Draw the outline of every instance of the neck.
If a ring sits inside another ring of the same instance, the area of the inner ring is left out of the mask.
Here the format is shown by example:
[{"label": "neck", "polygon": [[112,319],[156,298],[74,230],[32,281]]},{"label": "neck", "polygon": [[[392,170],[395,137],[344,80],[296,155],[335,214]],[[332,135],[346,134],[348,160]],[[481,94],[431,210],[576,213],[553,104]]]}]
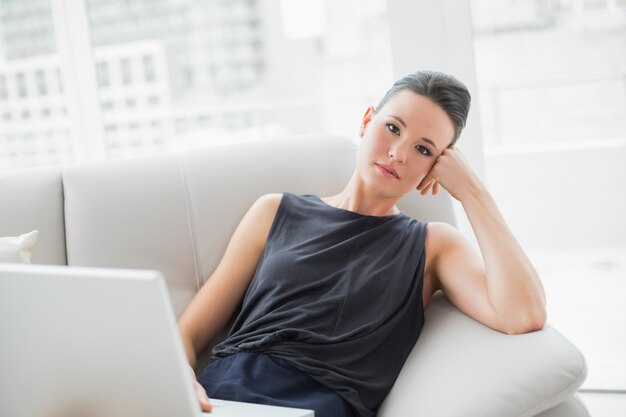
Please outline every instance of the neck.
[{"label": "neck", "polygon": [[384,216],[398,214],[399,212],[396,206],[399,197],[389,197],[378,194],[364,185],[362,182],[357,181],[356,172],[341,193],[321,199],[331,206],[355,212],[360,214],[374,216]]}]

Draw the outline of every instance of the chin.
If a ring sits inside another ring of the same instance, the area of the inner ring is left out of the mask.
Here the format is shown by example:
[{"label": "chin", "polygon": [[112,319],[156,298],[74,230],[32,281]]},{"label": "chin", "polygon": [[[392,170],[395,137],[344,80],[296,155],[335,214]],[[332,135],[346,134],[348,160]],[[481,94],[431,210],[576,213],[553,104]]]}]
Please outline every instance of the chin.
[{"label": "chin", "polygon": [[394,189],[388,186],[382,186],[379,184],[373,184],[369,183],[371,184],[367,184],[369,189],[373,191],[377,195],[384,198],[392,198],[399,199],[408,193],[400,190]]}]

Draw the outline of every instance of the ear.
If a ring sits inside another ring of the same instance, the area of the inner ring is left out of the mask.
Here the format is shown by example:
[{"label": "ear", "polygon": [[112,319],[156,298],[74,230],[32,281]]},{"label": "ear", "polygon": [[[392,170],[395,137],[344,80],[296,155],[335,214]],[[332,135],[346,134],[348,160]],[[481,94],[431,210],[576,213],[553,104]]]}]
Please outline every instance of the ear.
[{"label": "ear", "polygon": [[374,108],[372,106],[368,107],[362,119],[362,121],[359,132],[359,137],[363,137],[365,130],[366,126],[370,123],[375,114]]}]

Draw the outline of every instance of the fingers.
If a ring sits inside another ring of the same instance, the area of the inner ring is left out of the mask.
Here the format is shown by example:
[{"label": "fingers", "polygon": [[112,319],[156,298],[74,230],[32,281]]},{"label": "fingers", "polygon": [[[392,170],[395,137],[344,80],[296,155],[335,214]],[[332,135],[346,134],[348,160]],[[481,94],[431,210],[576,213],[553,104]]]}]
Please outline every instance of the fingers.
[{"label": "fingers", "polygon": [[201,384],[199,384],[196,380],[195,384],[196,392],[200,403],[201,409],[204,412],[211,412],[213,407],[212,406],[209,401],[209,399],[204,389]]},{"label": "fingers", "polygon": [[437,195],[440,189],[440,184],[436,180],[432,188],[432,195]]},{"label": "fingers", "polygon": [[416,188],[416,189],[421,191],[422,190],[429,185],[430,182],[434,180],[433,178],[428,175],[426,175],[421,181]]},{"label": "fingers", "polygon": [[440,185],[438,181],[431,177],[427,175],[420,183],[416,188],[420,193],[422,195],[427,195],[430,191],[434,195],[438,194],[440,189]]},{"label": "fingers", "polygon": [[429,182],[423,184],[419,184],[421,185],[417,187],[417,190],[419,190],[421,195],[425,195],[429,192],[432,187],[434,183],[433,181],[429,181]]},{"label": "fingers", "polygon": [[433,184],[432,180],[428,182],[423,184],[420,184],[417,189],[419,190],[421,195],[426,195],[430,190]]},{"label": "fingers", "polygon": [[194,382],[194,386],[200,405],[202,412],[211,412],[213,408],[209,401],[209,399],[204,388],[196,379],[194,370],[190,365],[189,370]]}]

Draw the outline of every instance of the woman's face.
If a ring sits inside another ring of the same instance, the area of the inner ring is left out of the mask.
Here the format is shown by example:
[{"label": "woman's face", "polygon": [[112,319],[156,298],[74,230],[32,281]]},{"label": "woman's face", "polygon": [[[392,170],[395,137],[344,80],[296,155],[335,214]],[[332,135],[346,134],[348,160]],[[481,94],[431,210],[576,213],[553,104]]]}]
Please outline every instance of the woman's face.
[{"label": "woman's face", "polygon": [[394,95],[376,114],[371,106],[363,117],[360,134],[361,140],[357,156],[357,170],[365,184],[377,194],[384,197],[399,197],[415,189],[430,170],[437,158],[451,142],[454,136],[454,126],[446,112],[431,100],[408,90],[403,90]]}]

